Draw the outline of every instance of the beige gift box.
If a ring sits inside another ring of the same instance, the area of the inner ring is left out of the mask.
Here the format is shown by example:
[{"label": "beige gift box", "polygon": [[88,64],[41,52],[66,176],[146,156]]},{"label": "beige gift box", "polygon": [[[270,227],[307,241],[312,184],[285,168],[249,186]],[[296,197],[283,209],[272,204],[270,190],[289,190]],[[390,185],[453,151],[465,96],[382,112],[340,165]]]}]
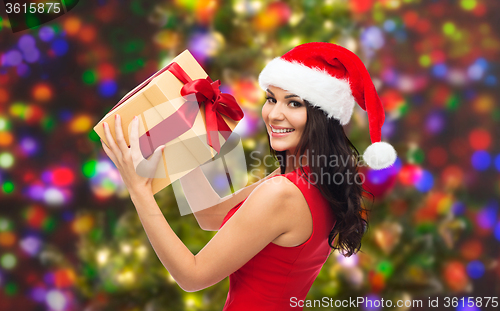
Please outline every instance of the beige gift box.
[{"label": "beige gift box", "polygon": [[[148,160],[160,141],[165,141],[165,137],[169,137],[165,148],[162,152],[162,159],[158,165],[152,184],[152,190],[154,194],[215,156],[217,151],[207,143],[207,137],[205,108],[203,104],[198,105],[195,93],[182,97],[180,92],[185,84],[170,71],[171,64],[178,64],[191,80],[207,79],[208,75],[187,49],[168,65],[123,97],[117,105],[94,127],[95,131],[108,147],[109,145],[105,137],[102,123],[107,121],[111,133],[115,139],[115,115],[119,114],[122,120],[123,131],[126,144],[130,146],[129,140],[130,124],[136,114],[139,118],[139,136],[141,140],[141,152],[146,155]],[[238,105],[234,102],[235,108],[241,116],[233,119],[221,113],[220,115],[232,132],[238,123],[244,115]],[[188,111],[193,118],[188,122],[185,117],[179,117],[179,111]],[[226,140],[222,134],[228,135],[228,131],[217,133],[221,147]],[[172,138],[177,132],[181,134]],[[184,128],[179,130],[179,125]]]}]

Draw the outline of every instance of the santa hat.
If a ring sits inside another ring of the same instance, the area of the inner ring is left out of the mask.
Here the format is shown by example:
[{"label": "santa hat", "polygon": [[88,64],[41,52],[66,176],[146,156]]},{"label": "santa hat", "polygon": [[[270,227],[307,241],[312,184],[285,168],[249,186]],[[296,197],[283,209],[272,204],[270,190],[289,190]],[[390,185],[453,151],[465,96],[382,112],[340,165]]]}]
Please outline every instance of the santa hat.
[{"label": "santa hat", "polygon": [[297,95],[324,111],[328,118],[335,118],[343,125],[348,123],[353,112],[354,105],[357,103],[368,115],[370,137],[372,143],[363,154],[364,161],[373,169],[382,169],[390,166],[395,162],[397,155],[395,149],[389,144],[381,141],[381,128],[385,119],[384,109],[366,67],[356,54],[336,44],[320,42],[313,42],[297,46],[282,56],[274,59],[265,66],[259,77],[259,83],[262,89],[266,90],[270,85],[278,87]]}]

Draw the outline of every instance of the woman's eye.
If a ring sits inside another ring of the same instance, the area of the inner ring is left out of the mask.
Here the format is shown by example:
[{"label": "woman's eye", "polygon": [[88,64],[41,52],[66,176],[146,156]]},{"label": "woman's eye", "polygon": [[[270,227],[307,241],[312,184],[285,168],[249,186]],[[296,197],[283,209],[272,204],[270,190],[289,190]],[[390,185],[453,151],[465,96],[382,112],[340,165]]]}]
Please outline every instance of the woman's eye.
[{"label": "woman's eye", "polygon": [[266,97],[266,99],[267,101],[272,103],[276,103],[276,99],[271,97]]},{"label": "woman's eye", "polygon": [[294,106],[295,108],[303,106],[302,105],[302,104],[298,102],[294,101],[290,102],[290,106],[291,104],[293,108]]}]

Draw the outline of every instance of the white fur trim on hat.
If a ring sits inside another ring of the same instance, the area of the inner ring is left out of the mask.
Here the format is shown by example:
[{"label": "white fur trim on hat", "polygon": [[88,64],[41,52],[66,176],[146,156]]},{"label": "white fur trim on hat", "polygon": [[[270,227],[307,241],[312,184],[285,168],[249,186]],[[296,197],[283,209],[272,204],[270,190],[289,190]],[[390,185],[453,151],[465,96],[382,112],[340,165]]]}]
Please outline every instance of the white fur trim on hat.
[{"label": "white fur trim on hat", "polygon": [[270,85],[278,87],[295,94],[307,101],[323,110],[330,119],[332,117],[339,120],[342,125],[347,124],[351,118],[354,106],[356,102],[353,96],[348,80],[335,78],[325,71],[318,68],[311,68],[299,63],[286,61],[278,57],[272,60],[262,71],[259,76],[259,83],[262,89],[266,90]]},{"label": "white fur trim on hat", "polygon": [[368,147],[363,154],[363,160],[373,169],[379,170],[391,166],[396,160],[397,154],[393,146],[385,142],[375,142]]}]

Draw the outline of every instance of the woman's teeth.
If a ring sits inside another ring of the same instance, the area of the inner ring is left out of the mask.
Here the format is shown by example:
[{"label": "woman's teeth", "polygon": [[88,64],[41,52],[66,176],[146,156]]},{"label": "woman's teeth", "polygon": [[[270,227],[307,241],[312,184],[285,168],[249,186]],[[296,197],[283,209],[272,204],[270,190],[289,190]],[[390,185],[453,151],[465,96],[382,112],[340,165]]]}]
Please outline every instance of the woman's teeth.
[{"label": "woman's teeth", "polygon": [[282,133],[291,132],[295,130],[293,129],[277,129],[271,128],[272,130],[272,132],[277,133]]}]

